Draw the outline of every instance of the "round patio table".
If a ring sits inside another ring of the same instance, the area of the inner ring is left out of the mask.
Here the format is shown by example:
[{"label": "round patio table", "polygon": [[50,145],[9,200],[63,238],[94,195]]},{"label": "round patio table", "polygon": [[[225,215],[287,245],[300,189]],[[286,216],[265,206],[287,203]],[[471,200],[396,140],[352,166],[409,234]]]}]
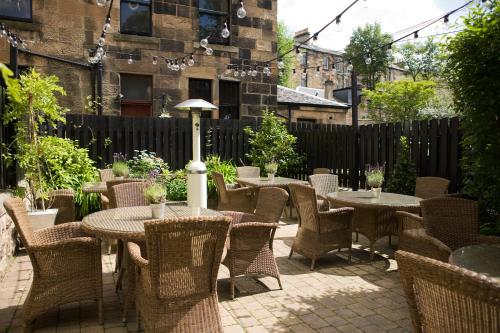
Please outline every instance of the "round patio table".
[{"label": "round patio table", "polygon": [[398,235],[397,219],[395,213],[397,211],[404,211],[417,214],[420,214],[420,201],[423,199],[412,196],[382,192],[379,198],[374,197],[371,191],[343,191],[341,192],[330,193],[326,196],[330,202],[332,207],[336,208],[345,207],[351,207],[355,208],[353,219],[353,229],[356,233],[356,241],[358,241],[357,234],[360,233],[369,239],[370,247],[371,257],[373,260],[374,252],[374,243],[382,237],[389,236],[389,245],[391,242],[391,235]]},{"label": "round patio table", "polygon": [[456,265],[463,268],[495,278],[500,280],[500,246],[496,245],[482,244],[472,245],[463,247],[456,250],[449,256],[449,263]]},{"label": "round patio table", "polygon": [[[136,207],[129,207],[110,209],[97,212],[84,217],[82,221],[82,230],[99,238],[112,239],[119,239],[125,242],[130,241],[139,242],[143,242],[145,238],[144,222],[153,220],[150,206],[140,206]],[[128,255],[127,246],[124,246],[123,257],[119,274],[125,278],[125,273],[128,286],[126,292],[125,300],[123,308],[122,319],[125,323],[130,304],[134,303],[135,281],[135,277],[130,272],[134,270]],[[185,205],[177,205],[167,204],[165,208],[165,218],[191,217],[208,216],[224,216],[220,213],[209,209],[189,207]]]}]

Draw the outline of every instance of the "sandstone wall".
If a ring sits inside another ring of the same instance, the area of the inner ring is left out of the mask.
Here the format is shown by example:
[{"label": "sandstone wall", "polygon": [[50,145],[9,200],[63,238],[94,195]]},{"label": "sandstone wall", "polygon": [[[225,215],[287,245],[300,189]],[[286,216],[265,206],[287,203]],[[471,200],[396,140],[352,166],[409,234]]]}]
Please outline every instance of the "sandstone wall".
[{"label": "sandstone wall", "polygon": [[0,192],[0,277],[3,276],[7,268],[14,253],[16,245],[14,235],[15,228],[14,224],[8,215],[7,215],[3,205],[3,201],[11,195]]}]

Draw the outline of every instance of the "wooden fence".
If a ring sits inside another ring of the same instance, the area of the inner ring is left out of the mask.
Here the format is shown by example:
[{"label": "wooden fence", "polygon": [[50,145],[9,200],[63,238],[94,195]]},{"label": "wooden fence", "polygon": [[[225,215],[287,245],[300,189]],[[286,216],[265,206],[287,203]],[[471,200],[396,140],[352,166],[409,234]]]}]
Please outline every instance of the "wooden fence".
[{"label": "wooden fence", "polygon": [[[451,180],[451,191],[457,191],[461,185],[461,177],[459,165],[460,155],[460,138],[458,118],[436,120],[360,126],[358,130],[350,126],[340,125],[321,125],[305,123],[290,123],[290,132],[298,137],[297,149],[300,153],[306,156],[306,163],[303,169],[290,176],[304,179],[317,167],[327,167],[338,175],[342,185],[351,187],[357,183],[361,189],[365,187],[364,171],[366,164],[385,164],[388,176],[393,171],[399,147],[399,139],[403,134],[411,139],[411,155],[420,176],[440,176]],[[89,148],[90,155],[100,167],[112,162],[115,153],[121,153],[131,158],[135,150],[149,150],[161,157],[174,169],[182,169],[192,156],[191,120],[178,118],[165,119],[157,118],[138,118],[86,115],[68,115],[66,124],[50,131],[59,136],[78,140],[81,146]],[[247,120],[224,120],[202,119],[201,128],[202,155],[217,154],[240,165],[248,162],[245,155],[249,150],[248,137],[243,130],[247,126],[256,129],[259,125],[257,121]]]}]

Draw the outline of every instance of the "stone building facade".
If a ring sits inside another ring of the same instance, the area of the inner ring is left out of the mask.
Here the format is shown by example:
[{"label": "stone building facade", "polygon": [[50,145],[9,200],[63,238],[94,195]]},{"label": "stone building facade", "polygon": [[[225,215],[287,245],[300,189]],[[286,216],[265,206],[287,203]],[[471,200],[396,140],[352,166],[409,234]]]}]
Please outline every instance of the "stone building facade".
[{"label": "stone building facade", "polygon": [[[247,116],[259,116],[265,108],[275,109],[277,101],[277,73],[274,69],[270,76],[263,75],[262,70],[268,61],[276,57],[277,47],[277,0],[245,0],[244,4],[247,14],[245,18],[238,18],[236,13],[241,3],[237,0],[210,1],[206,0],[114,0],[111,10],[111,31],[107,34],[104,48],[107,52],[103,65],[103,113],[113,115],[156,116],[162,113],[172,116],[180,115],[173,107],[178,103],[189,98],[203,98],[219,106],[219,110],[213,112],[212,118],[239,118]],[[12,7],[0,4],[0,20],[12,31],[28,42],[28,50],[41,54],[81,63],[88,64],[89,50],[95,47],[105,21],[110,2],[104,7],[96,6],[96,0],[20,0],[21,4],[33,6],[31,18],[15,18],[8,12]],[[24,67],[33,67],[45,73],[57,75],[68,94],[60,101],[74,113],[83,112],[87,97],[95,92],[92,70],[76,65],[69,65],[58,61],[20,52],[17,63]],[[185,58],[186,64],[193,53],[194,66],[178,71],[169,70],[166,60]],[[235,77],[234,72],[228,73],[226,67],[231,64],[238,66],[239,73],[258,67],[259,73],[254,77],[250,75]],[[0,39],[0,62],[10,64],[9,47],[5,39]],[[199,42],[211,32],[215,35],[210,39],[209,48],[213,48],[213,56],[204,55]],[[219,36],[225,20],[232,35],[225,40]],[[1,0],[7,3],[19,0]],[[271,68],[275,68],[277,63],[271,63]],[[27,10],[19,15],[29,14]]]}]

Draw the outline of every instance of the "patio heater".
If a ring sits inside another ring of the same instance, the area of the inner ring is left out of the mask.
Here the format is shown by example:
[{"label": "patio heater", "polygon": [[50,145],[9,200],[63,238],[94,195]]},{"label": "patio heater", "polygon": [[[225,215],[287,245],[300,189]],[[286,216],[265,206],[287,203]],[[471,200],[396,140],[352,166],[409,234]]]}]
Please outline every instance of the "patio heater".
[{"label": "patio heater", "polygon": [[175,106],[177,110],[191,111],[192,119],[192,132],[193,158],[187,167],[187,191],[188,207],[196,207],[207,208],[207,170],[205,164],[201,161],[200,146],[200,116],[202,111],[211,111],[218,108],[216,106],[202,99],[189,99]]}]

